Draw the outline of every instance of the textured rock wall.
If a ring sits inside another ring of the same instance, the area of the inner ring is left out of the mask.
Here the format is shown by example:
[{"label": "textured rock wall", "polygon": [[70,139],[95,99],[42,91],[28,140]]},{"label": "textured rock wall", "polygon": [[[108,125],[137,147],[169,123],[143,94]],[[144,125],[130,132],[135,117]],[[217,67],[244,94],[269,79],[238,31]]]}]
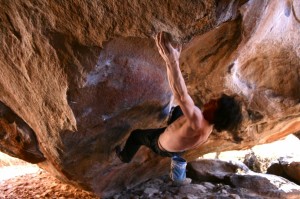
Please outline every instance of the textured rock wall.
[{"label": "textured rock wall", "polygon": [[[300,56],[299,41],[300,4],[297,0],[272,1],[214,0],[196,1],[84,1],[76,0],[69,2],[40,0],[36,1],[1,0],[0,15],[0,77],[0,127],[1,150],[28,161],[35,162],[61,179],[97,193],[99,195],[106,196],[128,186],[132,186],[151,177],[165,173],[168,169],[169,160],[156,156],[146,148],[142,148],[131,164],[120,164],[114,156],[113,148],[125,141],[131,130],[138,128],[152,128],[164,126],[172,97],[166,77],[164,64],[157,51],[153,38],[158,31],[166,31],[171,33],[177,41],[184,44],[181,60],[181,67],[190,92],[196,103],[200,106],[210,98],[223,92],[236,95],[242,101],[244,121],[239,131],[232,136],[228,131],[218,134],[214,133],[208,141],[198,149],[187,153],[186,158],[190,160],[207,152],[246,148],[258,144],[273,141],[300,130],[299,108]],[[7,123],[15,128],[26,128],[27,131],[8,130]],[[30,150],[19,143],[34,143]],[[7,115],[13,115],[19,122],[9,119]],[[29,150],[30,158],[24,156]]]},{"label": "textured rock wall", "polygon": [[[237,37],[233,37],[233,41],[229,41],[228,46],[232,47],[233,42],[238,42],[238,46],[236,50],[231,51],[215,39],[214,31],[220,31],[220,27],[205,34],[194,40],[199,41],[199,45],[206,42],[213,46],[220,45],[215,54],[209,54],[203,51],[196,56],[182,62],[189,67],[197,67],[197,63],[205,64],[202,69],[190,68],[194,72],[190,74],[195,76],[192,85],[201,85],[196,93],[203,92],[201,100],[205,100],[219,92],[224,92],[234,93],[242,98],[244,111],[244,121],[243,126],[236,137],[236,140],[244,139],[233,148],[246,148],[252,145],[271,142],[287,135],[293,132],[297,132],[300,126],[299,119],[299,82],[300,78],[299,73],[299,3],[295,1],[282,1],[278,2],[264,1],[249,1],[241,7],[242,20],[240,30],[241,41],[236,41]],[[207,144],[210,148],[205,145],[201,146],[202,151],[223,150],[232,148],[234,144],[230,142],[226,143],[217,136],[210,138]],[[212,61],[203,61],[202,57],[214,60]],[[187,53],[196,52],[197,47]],[[232,28],[225,34],[228,38],[228,33],[234,29]],[[190,42],[192,45],[197,46],[196,42]],[[228,59],[225,57],[229,51]],[[211,57],[218,56],[216,60]],[[229,25],[226,22],[223,26]]]}]

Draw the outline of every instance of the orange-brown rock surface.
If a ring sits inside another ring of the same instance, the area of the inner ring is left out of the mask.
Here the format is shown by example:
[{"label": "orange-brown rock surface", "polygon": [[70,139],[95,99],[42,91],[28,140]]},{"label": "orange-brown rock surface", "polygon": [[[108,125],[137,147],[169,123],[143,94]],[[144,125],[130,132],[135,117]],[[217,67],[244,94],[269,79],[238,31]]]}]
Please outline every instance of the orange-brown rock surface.
[{"label": "orange-brown rock surface", "polygon": [[99,1],[93,0],[84,2],[79,0],[68,2],[39,0],[18,1],[1,0],[0,15],[0,140],[1,150],[17,157],[36,163],[60,179],[93,192],[100,196],[107,196],[123,188],[132,186],[149,178],[164,174],[168,169],[169,159],[158,157],[145,148],[141,149],[131,164],[122,164],[115,158],[113,148],[124,142],[131,131],[137,128],[152,128],[164,126],[172,96],[167,82],[164,64],[157,51],[153,38],[157,32],[164,31],[171,33],[177,41],[184,44],[181,60],[181,67],[191,95],[199,107],[211,97],[224,93],[236,95],[242,101],[244,121],[238,132],[231,136],[230,132],[214,133],[204,145],[186,154],[186,159],[191,160],[207,152],[247,148],[254,145],[273,141],[300,130],[299,104],[300,92],[300,47],[300,3],[296,0],[268,1],[255,0],[251,1],[240,0],[168,1]]},{"label": "orange-brown rock surface", "polygon": [[0,199],[12,199],[19,198],[17,199],[39,198],[43,199],[52,198],[71,198],[78,199],[82,198],[87,199],[100,199],[96,195],[75,187],[71,185],[63,183],[46,172],[41,170],[41,171],[31,174],[27,174],[3,181],[0,181]]}]

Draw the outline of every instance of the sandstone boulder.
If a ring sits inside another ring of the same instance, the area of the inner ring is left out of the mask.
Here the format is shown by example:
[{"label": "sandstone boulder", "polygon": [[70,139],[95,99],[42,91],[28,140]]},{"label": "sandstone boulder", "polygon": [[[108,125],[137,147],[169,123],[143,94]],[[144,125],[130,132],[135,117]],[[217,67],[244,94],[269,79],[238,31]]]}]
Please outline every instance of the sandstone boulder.
[{"label": "sandstone boulder", "polygon": [[249,171],[249,168],[241,162],[236,161],[234,162],[229,162],[216,159],[202,159],[194,161],[188,163],[187,168],[187,176],[195,180],[203,182],[207,181],[212,182],[223,182],[228,175],[233,174],[240,172],[241,172],[245,173]]},{"label": "sandstone boulder", "polygon": [[300,139],[300,132],[296,132],[294,135]]},{"label": "sandstone boulder", "polygon": [[299,158],[290,158],[284,157],[286,158],[280,158],[279,161],[274,163],[268,168],[267,173],[276,175],[281,176],[290,180],[298,184],[300,184],[300,162]]},{"label": "sandstone boulder", "polygon": [[252,190],[264,197],[271,198],[282,198],[295,199],[299,197],[300,191],[300,186],[292,182],[291,182],[284,178],[278,176],[265,174],[244,174],[246,175],[233,174],[233,175],[229,177],[229,179],[233,186],[240,188],[243,188]]},{"label": "sandstone boulder", "polygon": [[214,133],[206,143],[197,149],[186,153],[186,159],[192,160],[201,155],[209,152],[248,148],[254,145],[274,141],[300,130],[299,106],[299,63],[300,3],[296,0],[271,1],[265,0],[246,1],[242,0],[166,1],[99,1],[93,0],[85,2],[78,0],[68,2],[40,0],[14,1],[2,0],[0,10],[0,100],[1,104],[0,127],[0,150],[30,162],[36,163],[60,179],[96,193],[100,196],[107,196],[125,187],[130,187],[147,179],[166,173],[170,163],[168,159],[155,156],[149,149],[142,148],[131,164],[121,164],[114,155],[113,147],[124,142],[132,130],[138,128],[156,128],[166,125],[165,120],[172,103],[172,95],[168,85],[164,63],[158,53],[152,36],[161,31],[171,32],[176,41],[184,44],[180,64],[190,93],[196,104],[200,106],[214,96],[224,93],[237,96],[240,100],[243,108],[244,121],[238,132],[230,132]]},{"label": "sandstone boulder", "polygon": [[[267,174],[263,174],[254,172],[247,168],[247,166],[240,162],[231,162],[223,161],[215,159],[202,159],[188,163],[187,171],[187,176],[191,178],[195,182],[216,182],[225,184],[230,185],[241,191],[242,188],[247,189],[250,193],[254,193],[259,195],[259,197],[268,198],[297,198],[300,193],[300,186],[284,178],[278,176]],[[186,193],[190,192],[187,189]]]}]

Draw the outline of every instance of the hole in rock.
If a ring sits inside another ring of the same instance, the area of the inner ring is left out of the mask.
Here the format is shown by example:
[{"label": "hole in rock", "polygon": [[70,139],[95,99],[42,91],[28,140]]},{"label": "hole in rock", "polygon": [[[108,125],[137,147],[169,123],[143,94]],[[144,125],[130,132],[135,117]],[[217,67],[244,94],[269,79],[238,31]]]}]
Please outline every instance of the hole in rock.
[{"label": "hole in rock", "polygon": [[18,143],[22,142],[21,141],[21,137],[18,135],[17,134],[16,138],[15,138]]}]

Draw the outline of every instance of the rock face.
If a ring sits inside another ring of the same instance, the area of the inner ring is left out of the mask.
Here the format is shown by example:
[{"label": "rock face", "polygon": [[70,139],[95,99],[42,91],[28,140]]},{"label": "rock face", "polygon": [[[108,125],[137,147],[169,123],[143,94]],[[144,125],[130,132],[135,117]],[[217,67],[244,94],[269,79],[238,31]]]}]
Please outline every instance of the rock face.
[{"label": "rock face", "polygon": [[236,95],[242,101],[244,121],[238,132],[214,133],[204,145],[186,154],[186,158],[190,160],[208,152],[247,148],[259,144],[273,141],[300,130],[299,104],[300,48],[300,2],[295,0],[269,1],[222,0],[218,1],[209,0],[201,1],[92,1],[84,2],[76,0],[71,3],[58,1],[15,1],[1,0],[0,15],[0,103],[0,150],[38,165],[61,179],[102,196],[108,196],[122,188],[132,186],[149,178],[164,174],[168,169],[169,160],[155,155],[146,148],[142,148],[131,164],[121,164],[116,160],[113,150],[115,146],[124,142],[131,131],[137,128],[154,128],[164,126],[166,117],[171,105],[172,94],[168,85],[164,64],[157,51],[153,38],[157,32],[166,31],[172,34],[177,41],[184,44],[181,59],[181,67],[190,93],[196,104],[200,106],[214,96],[224,93]]},{"label": "rock face", "polygon": [[294,182],[298,184],[300,184],[300,162],[299,158],[281,158],[278,160],[279,161],[274,163],[268,168],[267,173],[276,175],[281,176]]},{"label": "rock face", "polygon": [[14,156],[32,163],[37,163],[45,160],[45,158],[39,149],[37,142],[36,136],[31,128],[20,118],[8,107],[1,102],[0,103],[0,149],[9,155]]}]

